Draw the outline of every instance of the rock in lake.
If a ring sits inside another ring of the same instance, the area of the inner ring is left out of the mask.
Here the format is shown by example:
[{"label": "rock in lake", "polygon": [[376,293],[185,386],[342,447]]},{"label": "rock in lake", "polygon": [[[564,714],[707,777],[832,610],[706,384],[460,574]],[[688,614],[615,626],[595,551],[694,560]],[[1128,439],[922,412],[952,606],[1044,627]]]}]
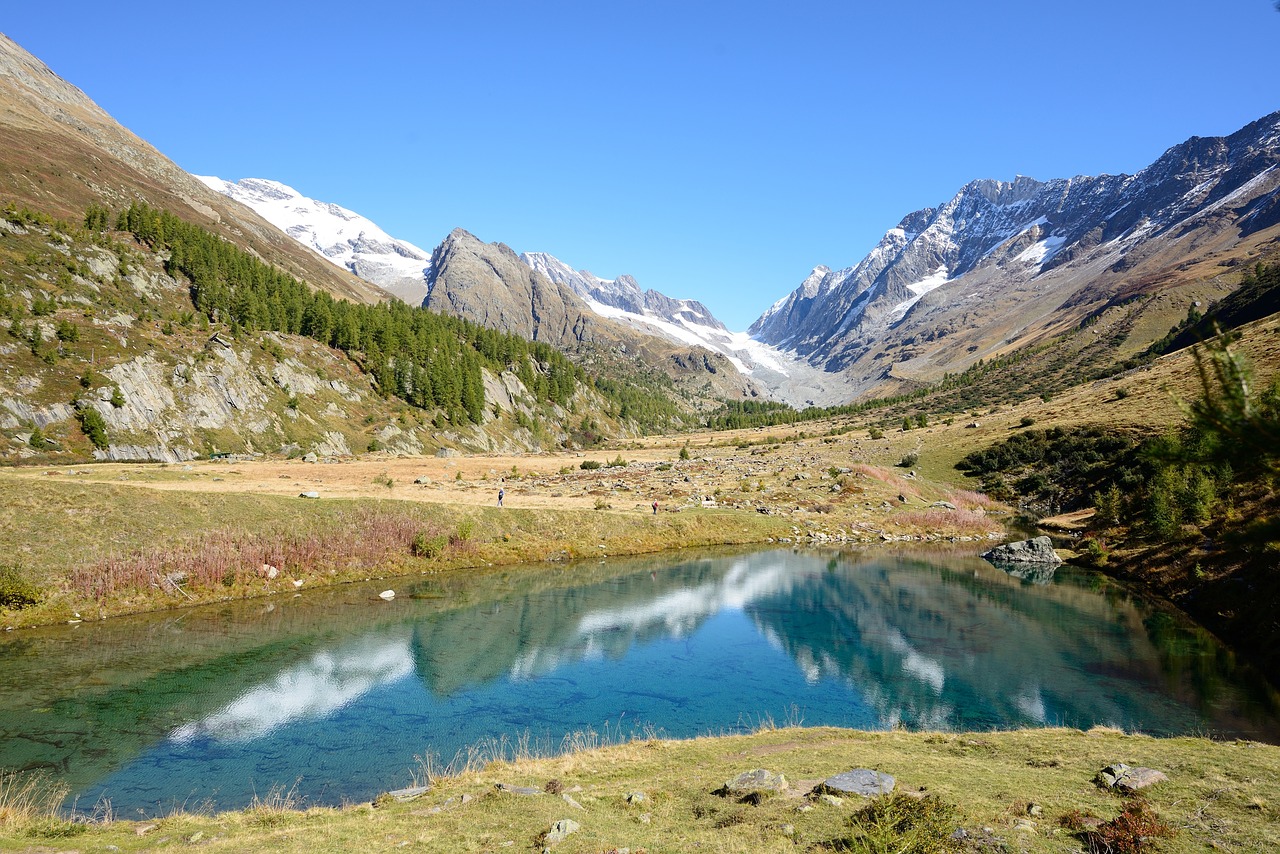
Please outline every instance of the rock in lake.
[{"label": "rock in lake", "polygon": [[854,769],[828,778],[814,789],[815,794],[858,795],[869,798],[892,792],[896,784],[895,777],[886,773],[869,769]]},{"label": "rock in lake", "polygon": [[995,564],[1046,564],[1055,566],[1063,562],[1054,550],[1051,539],[1047,536],[1040,536],[1032,539],[1003,544],[983,554],[983,558]]}]

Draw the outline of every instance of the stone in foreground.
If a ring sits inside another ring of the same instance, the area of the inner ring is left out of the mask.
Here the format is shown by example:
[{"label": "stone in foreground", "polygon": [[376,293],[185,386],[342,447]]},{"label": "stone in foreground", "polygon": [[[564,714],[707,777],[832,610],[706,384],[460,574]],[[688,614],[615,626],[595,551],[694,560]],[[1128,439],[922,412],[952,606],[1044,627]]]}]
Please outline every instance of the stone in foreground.
[{"label": "stone in foreground", "polygon": [[1123,763],[1114,763],[1101,770],[1095,778],[1095,782],[1101,787],[1118,789],[1127,792],[1134,792],[1168,780],[1167,776],[1161,771],[1145,767],[1131,767]]},{"label": "stone in foreground", "polygon": [[789,786],[783,774],[775,774],[765,769],[753,769],[739,774],[725,783],[720,793],[732,796],[738,796],[761,792],[782,792]]},{"label": "stone in foreground", "polygon": [[562,842],[570,835],[580,829],[580,824],[572,819],[562,819],[554,823],[544,837],[546,843],[551,844]]},{"label": "stone in foreground", "polygon": [[814,791],[819,794],[850,795],[857,795],[868,798],[892,792],[896,784],[895,777],[886,773],[869,769],[855,769],[830,777],[816,787]]},{"label": "stone in foreground", "polygon": [[1054,550],[1051,539],[1047,536],[1040,536],[1032,539],[1003,544],[981,555],[984,559],[997,564],[1047,564],[1055,566],[1063,562]]}]

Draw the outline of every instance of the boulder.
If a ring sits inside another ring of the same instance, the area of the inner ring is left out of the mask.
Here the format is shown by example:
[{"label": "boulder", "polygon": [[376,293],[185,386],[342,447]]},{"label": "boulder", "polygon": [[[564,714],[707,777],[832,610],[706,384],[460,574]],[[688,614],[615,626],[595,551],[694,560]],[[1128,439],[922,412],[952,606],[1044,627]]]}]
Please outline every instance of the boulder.
[{"label": "boulder", "polygon": [[1167,780],[1167,776],[1163,772],[1145,767],[1132,767],[1122,763],[1113,763],[1100,771],[1095,777],[1095,781],[1099,787],[1117,789],[1123,792],[1131,793]]},{"label": "boulder", "polygon": [[896,784],[895,777],[886,773],[869,769],[854,769],[828,778],[814,789],[814,794],[820,795],[824,794],[840,796],[857,795],[868,798],[892,792]]},{"label": "boulder", "polygon": [[750,771],[743,772],[726,782],[717,793],[728,796],[742,796],[765,792],[782,792],[789,786],[784,775],[771,772],[765,769],[755,769]]},{"label": "boulder", "polygon": [[1063,562],[1054,550],[1051,539],[1047,536],[1040,536],[1031,539],[1004,544],[984,553],[982,557],[995,564],[1046,564],[1055,566]]},{"label": "boulder", "polygon": [[299,494],[299,498],[308,499],[319,499],[320,495],[317,491],[306,491]]},{"label": "boulder", "polygon": [[555,844],[564,841],[567,837],[581,828],[579,823],[571,819],[562,819],[554,823],[545,835],[544,839],[547,844]]}]

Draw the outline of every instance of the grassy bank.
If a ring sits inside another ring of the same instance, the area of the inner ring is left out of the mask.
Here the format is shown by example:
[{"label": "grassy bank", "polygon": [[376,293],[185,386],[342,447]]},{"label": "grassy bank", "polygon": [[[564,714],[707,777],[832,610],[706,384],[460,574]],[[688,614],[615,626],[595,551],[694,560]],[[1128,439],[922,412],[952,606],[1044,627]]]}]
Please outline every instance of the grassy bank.
[{"label": "grassy bank", "polygon": [[[369,473],[398,463],[364,462],[341,468],[346,480],[329,482],[324,500],[300,500],[301,475],[320,471],[278,462],[291,477],[259,464],[225,467],[101,466],[82,469],[0,470],[0,599],[0,625],[17,627],[110,616],[264,595],[324,584],[485,567],[652,553],[665,550],[775,542],[868,542],[897,537],[983,539],[1001,525],[978,509],[932,507],[939,498],[966,499],[950,489],[908,480],[896,471],[863,465],[844,469],[838,479],[811,462],[811,480],[793,480],[789,466],[776,478],[784,483],[815,484],[809,492],[824,496],[820,511],[806,509],[814,500],[798,490],[770,493],[772,507],[740,500],[728,506],[653,486],[658,475],[709,495],[731,464],[720,459],[684,463],[686,475],[652,467],[606,474],[573,470],[507,480],[507,507],[489,504],[499,482],[494,474],[447,480],[432,489],[404,485],[413,478]],[[649,509],[652,496],[660,499],[660,513]]]},{"label": "grassy bank", "polygon": [[[1057,729],[975,734],[871,733],[829,728],[767,728],[753,735],[673,741],[641,740],[601,748],[591,733],[578,738],[575,751],[553,758],[472,756],[469,769],[433,779],[431,791],[407,803],[387,797],[341,809],[307,808],[283,792],[265,794],[247,810],[217,814],[179,813],[144,822],[116,821],[104,810],[96,823],[73,825],[42,813],[38,803],[23,811],[0,799],[0,850],[173,850],[314,852],[386,849],[447,852],[542,850],[552,823],[571,818],[581,829],[550,847],[555,852],[663,851],[769,852],[830,850],[856,836],[849,822],[868,803],[855,795],[838,803],[806,796],[822,778],[856,768],[873,768],[895,776],[899,791],[924,796],[947,836],[964,827],[969,841],[955,847],[908,847],[912,851],[948,850],[1054,852],[1088,850],[1090,830],[1104,834],[1126,807],[1169,835],[1125,850],[1262,852],[1280,844],[1280,748],[1244,742],[1218,743],[1196,738],[1156,739],[1100,729],[1085,732]],[[1113,761],[1156,768],[1169,778],[1145,791],[1140,812],[1131,806],[1135,801],[1100,789],[1092,778]],[[790,788],[755,804],[714,794],[729,778],[757,767],[784,774]],[[543,794],[514,794],[497,786],[533,788]],[[901,850],[855,842],[850,850]],[[911,810],[913,801],[892,802],[892,811]]]}]

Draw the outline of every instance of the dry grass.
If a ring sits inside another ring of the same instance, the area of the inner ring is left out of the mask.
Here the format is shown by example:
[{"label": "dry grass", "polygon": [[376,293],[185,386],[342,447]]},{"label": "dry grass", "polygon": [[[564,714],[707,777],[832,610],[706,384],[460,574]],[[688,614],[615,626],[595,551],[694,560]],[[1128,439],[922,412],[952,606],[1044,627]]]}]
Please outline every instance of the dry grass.
[{"label": "dry grass", "polygon": [[[271,851],[287,852],[360,851],[382,848],[433,852],[533,850],[553,822],[572,817],[582,828],[553,849],[559,854],[594,854],[623,848],[652,851],[783,852],[827,850],[850,835],[850,819],[868,803],[854,796],[838,806],[803,797],[826,776],[861,766],[895,775],[899,792],[936,796],[948,823],[989,844],[987,849],[1046,854],[1076,850],[1086,841],[1059,824],[1071,816],[1098,816],[1098,826],[1132,824],[1128,803],[1091,783],[1096,770],[1115,760],[1164,769],[1171,779],[1151,789],[1142,809],[1143,826],[1176,828],[1176,835],[1160,841],[1164,854],[1212,850],[1262,852],[1280,846],[1280,817],[1268,804],[1280,802],[1280,748],[1249,743],[1217,743],[1195,738],[1155,739],[1102,730],[1086,733],[1059,729],[971,734],[915,733],[781,728],[744,736],[668,741],[640,738],[600,747],[591,736],[573,753],[547,758],[519,754],[527,745],[513,744],[492,760],[482,751],[449,773],[430,773],[431,791],[408,803],[381,798],[376,809],[364,804],[341,809],[291,810],[287,792],[274,793],[244,811],[214,815],[174,815],[148,824],[120,821],[86,828],[76,842],[76,850],[102,850],[111,844],[125,851],[194,844],[213,852]],[[762,767],[785,775],[793,788],[751,806],[711,794],[738,772]],[[30,848],[31,837],[8,826],[0,828],[0,848]],[[496,784],[531,788],[544,794],[520,795],[497,789]],[[1022,830],[1030,802],[1043,811]]]}]

